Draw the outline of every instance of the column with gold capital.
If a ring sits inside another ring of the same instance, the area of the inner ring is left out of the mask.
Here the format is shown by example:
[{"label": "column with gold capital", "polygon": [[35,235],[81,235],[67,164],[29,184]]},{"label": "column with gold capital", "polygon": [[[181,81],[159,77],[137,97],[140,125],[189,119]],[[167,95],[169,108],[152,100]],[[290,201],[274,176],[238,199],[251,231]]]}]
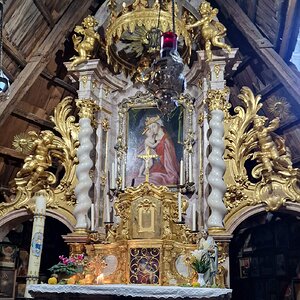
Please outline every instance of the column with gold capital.
[{"label": "column with gold capital", "polygon": [[207,94],[207,100],[210,116],[209,126],[211,130],[211,133],[209,137],[209,143],[211,147],[211,151],[208,157],[208,160],[211,167],[211,170],[208,176],[208,182],[211,188],[211,191],[208,197],[207,202],[210,208],[211,212],[207,222],[207,224],[209,231],[217,230],[221,230],[224,228],[223,221],[227,211],[223,199],[226,189],[226,185],[223,179],[226,167],[223,156],[225,148],[224,139],[224,112],[227,102],[226,98],[229,91],[228,88],[217,90],[209,90]]},{"label": "column with gold capital", "polygon": [[46,204],[48,196],[47,192],[45,190],[41,190],[35,194],[35,199],[36,197],[34,216],[32,235],[31,242],[28,270],[26,282],[25,298],[31,298],[28,292],[28,285],[33,284],[38,284],[40,266],[44,234],[44,229],[46,213]]},{"label": "column with gold capital", "polygon": [[91,207],[92,201],[89,195],[89,191],[92,186],[92,181],[90,177],[90,171],[93,166],[93,161],[90,156],[90,153],[93,148],[93,144],[91,140],[92,135],[93,131],[92,123],[94,116],[94,112],[98,110],[98,107],[93,100],[89,99],[81,99],[76,102],[77,106],[80,110],[79,114],[80,118],[79,122],[80,128],[79,135],[79,139],[80,145],[77,151],[77,155],[79,163],[76,170],[76,174],[78,181],[78,183],[75,189],[76,203],[74,210],[74,214],[77,222],[75,226],[75,231],[82,231],[86,232],[90,226],[90,220],[88,216],[88,213]]}]

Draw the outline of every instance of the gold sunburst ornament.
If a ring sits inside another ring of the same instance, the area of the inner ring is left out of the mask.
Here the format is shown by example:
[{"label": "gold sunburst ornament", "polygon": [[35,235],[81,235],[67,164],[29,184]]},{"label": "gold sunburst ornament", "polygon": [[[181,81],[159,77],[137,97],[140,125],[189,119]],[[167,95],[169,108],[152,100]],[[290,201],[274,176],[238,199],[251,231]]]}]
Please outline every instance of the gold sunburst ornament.
[{"label": "gold sunburst ornament", "polygon": [[281,122],[290,120],[293,116],[293,115],[291,112],[291,105],[288,103],[286,98],[285,97],[281,97],[271,96],[266,101],[268,105],[268,109],[271,114],[275,117],[280,117],[281,121]]},{"label": "gold sunburst ornament", "polygon": [[33,148],[33,136],[28,133],[22,132],[14,137],[14,139],[12,145],[17,151],[25,154],[29,154]]}]

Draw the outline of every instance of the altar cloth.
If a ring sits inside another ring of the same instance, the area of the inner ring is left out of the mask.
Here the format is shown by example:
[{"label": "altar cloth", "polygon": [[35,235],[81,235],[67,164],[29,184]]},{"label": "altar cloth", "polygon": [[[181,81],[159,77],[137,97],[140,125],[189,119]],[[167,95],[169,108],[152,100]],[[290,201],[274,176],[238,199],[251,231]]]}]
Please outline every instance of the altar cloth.
[{"label": "altar cloth", "polygon": [[60,296],[65,294],[72,295],[96,295],[119,296],[123,296],[155,298],[192,298],[203,299],[218,298],[223,299],[226,295],[226,299],[230,299],[232,291],[231,289],[210,288],[196,288],[190,287],[168,286],[159,286],[133,285],[115,284],[93,285],[59,285],[37,284],[28,285],[28,292],[33,296],[45,296],[48,294]]}]

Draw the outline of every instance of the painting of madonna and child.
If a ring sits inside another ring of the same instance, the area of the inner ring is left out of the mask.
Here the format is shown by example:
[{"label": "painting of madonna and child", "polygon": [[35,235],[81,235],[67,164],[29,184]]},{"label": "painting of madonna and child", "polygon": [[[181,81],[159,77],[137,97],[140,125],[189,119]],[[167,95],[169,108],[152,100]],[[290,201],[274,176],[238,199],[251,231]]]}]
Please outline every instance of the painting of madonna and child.
[{"label": "painting of madonna and child", "polygon": [[128,112],[128,142],[126,176],[126,186],[137,186],[145,181],[147,164],[140,156],[150,153],[153,158],[148,160],[149,178],[149,182],[159,186],[174,186],[179,183],[180,161],[183,156],[183,108],[179,106],[169,120],[164,119],[157,108],[130,109]]}]

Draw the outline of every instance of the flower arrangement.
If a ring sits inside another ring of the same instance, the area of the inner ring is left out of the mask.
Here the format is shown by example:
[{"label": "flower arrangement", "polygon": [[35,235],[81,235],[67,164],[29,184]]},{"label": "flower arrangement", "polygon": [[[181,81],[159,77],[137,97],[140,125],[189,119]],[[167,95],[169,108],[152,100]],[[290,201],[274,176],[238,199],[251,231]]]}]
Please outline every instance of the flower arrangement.
[{"label": "flower arrangement", "polygon": [[199,249],[191,252],[191,265],[194,270],[198,273],[206,273],[210,268],[210,259],[208,251],[203,249]]},{"label": "flower arrangement", "polygon": [[84,264],[83,263],[84,259],[84,255],[83,254],[77,255],[76,255],[69,258],[64,256],[63,255],[59,256],[60,261],[49,269],[50,272],[54,274],[65,274],[68,276],[74,275],[75,274],[79,272],[79,266]]}]

